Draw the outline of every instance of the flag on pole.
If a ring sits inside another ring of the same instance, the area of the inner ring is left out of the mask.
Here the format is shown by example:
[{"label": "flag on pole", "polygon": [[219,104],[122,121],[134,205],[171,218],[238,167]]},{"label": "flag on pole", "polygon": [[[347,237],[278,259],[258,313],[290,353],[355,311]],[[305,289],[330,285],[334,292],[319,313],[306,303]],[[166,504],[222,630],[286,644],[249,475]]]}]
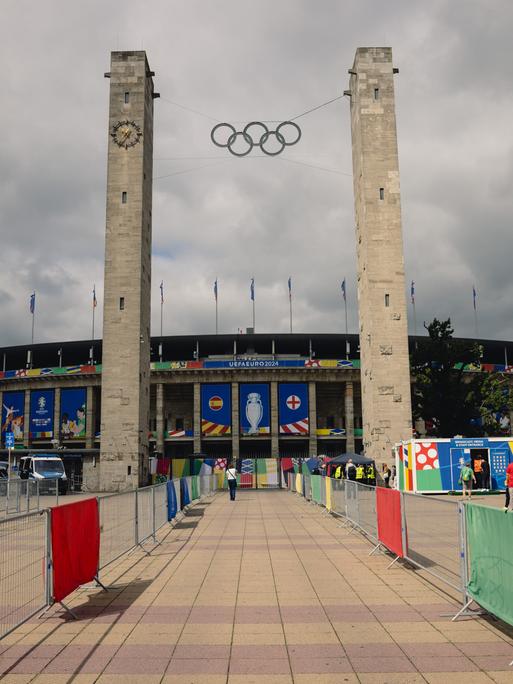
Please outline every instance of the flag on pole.
[{"label": "flag on pole", "polygon": [[291,290],[292,286],[291,277],[289,277],[288,282],[289,300],[291,297]]},{"label": "flag on pole", "polygon": [[162,280],[160,286],[161,300],[161,304],[165,303],[164,302],[164,289],[163,282]]},{"label": "flag on pole", "polygon": [[476,307],[476,302],[477,294],[474,284],[473,286],[473,307],[475,311],[477,310]]},{"label": "flag on pole", "polygon": [[341,288],[343,296],[344,301],[346,301],[346,282],[345,277],[341,284]]},{"label": "flag on pole", "polygon": [[415,304],[415,284],[413,280],[411,282],[411,300],[412,304]]},{"label": "flag on pole", "polygon": [[251,279],[250,292],[250,297],[253,302],[255,299],[255,289],[254,278]]},{"label": "flag on pole", "polygon": [[214,288],[213,288],[215,300],[217,301],[218,299],[218,284],[217,277],[214,283]]},{"label": "flag on pole", "polygon": [[92,301],[93,309],[97,307],[97,301],[95,289],[95,285],[93,285],[93,293],[92,291],[93,297]]},{"label": "flag on pole", "polygon": [[30,296],[30,313],[33,314],[34,314],[35,310],[36,300],[36,295],[35,290]]}]

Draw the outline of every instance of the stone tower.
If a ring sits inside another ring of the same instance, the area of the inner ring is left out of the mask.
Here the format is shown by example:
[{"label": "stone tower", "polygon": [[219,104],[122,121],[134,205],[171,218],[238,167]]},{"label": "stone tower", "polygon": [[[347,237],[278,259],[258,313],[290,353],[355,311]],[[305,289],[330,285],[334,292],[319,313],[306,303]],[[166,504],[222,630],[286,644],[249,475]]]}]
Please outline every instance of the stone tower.
[{"label": "stone tower", "polygon": [[115,52],[111,53],[110,90],[106,223],[101,411],[100,490],[105,491],[121,491],[146,484],[148,476],[149,385],[150,363],[150,298],[151,274],[153,123],[153,82],[145,51]]},{"label": "stone tower", "polygon": [[394,90],[394,72],[391,48],[358,48],[350,75],[350,98],[358,273],[359,327],[361,358],[363,432],[365,453],[380,463],[391,461],[393,443],[412,437],[412,425],[405,283]]}]

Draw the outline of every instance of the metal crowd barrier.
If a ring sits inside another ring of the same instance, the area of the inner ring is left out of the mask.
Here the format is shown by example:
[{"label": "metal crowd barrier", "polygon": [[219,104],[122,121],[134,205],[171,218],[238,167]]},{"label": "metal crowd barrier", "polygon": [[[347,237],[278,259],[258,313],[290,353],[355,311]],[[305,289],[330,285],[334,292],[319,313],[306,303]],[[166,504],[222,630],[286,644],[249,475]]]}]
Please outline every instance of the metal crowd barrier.
[{"label": "metal crowd barrier", "polygon": [[47,572],[50,542],[50,521],[49,511],[19,515],[0,521],[0,639],[48,605],[50,598],[50,587]]},{"label": "metal crowd barrier", "polygon": [[[404,558],[414,565],[426,571],[451,587],[466,595],[468,576],[467,560],[468,556],[465,527],[464,504],[455,501],[438,499],[418,494],[401,492],[402,530]],[[330,479],[330,513],[344,518],[374,541],[378,540],[376,501],[376,488],[346,479]],[[315,476],[304,475],[304,498],[310,501],[316,499],[313,495],[312,480]],[[326,487],[322,476],[320,495],[321,503],[326,505]]]},{"label": "metal crowd barrier", "polygon": [[[22,480],[17,478],[9,480],[0,480],[0,514],[13,515],[34,511],[38,511],[40,507],[40,495],[46,494],[46,490],[48,490],[48,494],[53,496],[52,487],[53,481],[46,485],[45,489],[41,491],[40,482],[35,480]],[[55,480],[55,494],[58,502],[58,484]]]}]

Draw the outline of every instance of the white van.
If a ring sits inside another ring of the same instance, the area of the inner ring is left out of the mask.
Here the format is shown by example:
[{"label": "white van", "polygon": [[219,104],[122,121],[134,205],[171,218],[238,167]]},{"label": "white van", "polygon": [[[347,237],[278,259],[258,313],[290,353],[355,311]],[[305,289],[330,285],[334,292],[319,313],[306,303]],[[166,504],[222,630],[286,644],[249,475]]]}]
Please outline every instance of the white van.
[{"label": "white van", "polygon": [[55,490],[55,483],[57,480],[58,486],[59,494],[66,494],[68,489],[68,484],[64,466],[62,459],[58,456],[53,454],[31,454],[21,457],[18,471],[20,479],[39,481],[41,493],[47,489],[53,493]]}]

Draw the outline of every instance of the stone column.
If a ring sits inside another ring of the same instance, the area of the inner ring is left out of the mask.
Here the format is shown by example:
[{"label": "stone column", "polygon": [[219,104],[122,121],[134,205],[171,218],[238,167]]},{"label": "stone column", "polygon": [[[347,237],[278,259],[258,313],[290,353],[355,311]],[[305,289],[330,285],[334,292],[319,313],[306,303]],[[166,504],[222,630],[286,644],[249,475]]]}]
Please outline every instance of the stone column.
[{"label": "stone column", "polygon": [[239,424],[239,387],[237,382],[233,382],[231,386],[232,410],[232,457],[235,464],[240,455],[239,442],[240,437]]},{"label": "stone column", "polygon": [[193,386],[193,418],[194,452],[197,453],[201,452],[201,385],[199,382],[195,382]]},{"label": "stone column", "polygon": [[61,397],[61,390],[59,386],[54,389],[54,404],[53,439],[60,440],[60,419]]},{"label": "stone column", "polygon": [[31,390],[25,390],[24,411],[24,423],[23,442],[23,446],[27,449],[29,446],[30,440],[29,436],[30,422],[30,398]]},{"label": "stone column", "polygon": [[309,443],[309,456],[316,456],[318,452],[317,449],[317,422],[316,399],[316,382],[309,382],[308,385],[309,407],[309,428],[310,432]]},{"label": "stone column", "polygon": [[164,455],[165,420],[165,385],[159,382],[156,386],[156,441],[156,450],[160,455]]},{"label": "stone column", "polygon": [[345,386],[345,419],[346,441],[346,452],[351,453],[355,452],[354,420],[354,390],[352,381],[346,381]]},{"label": "stone column", "polygon": [[95,411],[96,407],[93,406],[94,398],[94,387],[91,385],[86,388],[86,427],[85,446],[88,450],[94,447],[94,439]]},{"label": "stone column", "polygon": [[278,408],[278,383],[274,381],[270,383],[270,405],[271,427],[271,457],[279,457],[279,431]]}]

